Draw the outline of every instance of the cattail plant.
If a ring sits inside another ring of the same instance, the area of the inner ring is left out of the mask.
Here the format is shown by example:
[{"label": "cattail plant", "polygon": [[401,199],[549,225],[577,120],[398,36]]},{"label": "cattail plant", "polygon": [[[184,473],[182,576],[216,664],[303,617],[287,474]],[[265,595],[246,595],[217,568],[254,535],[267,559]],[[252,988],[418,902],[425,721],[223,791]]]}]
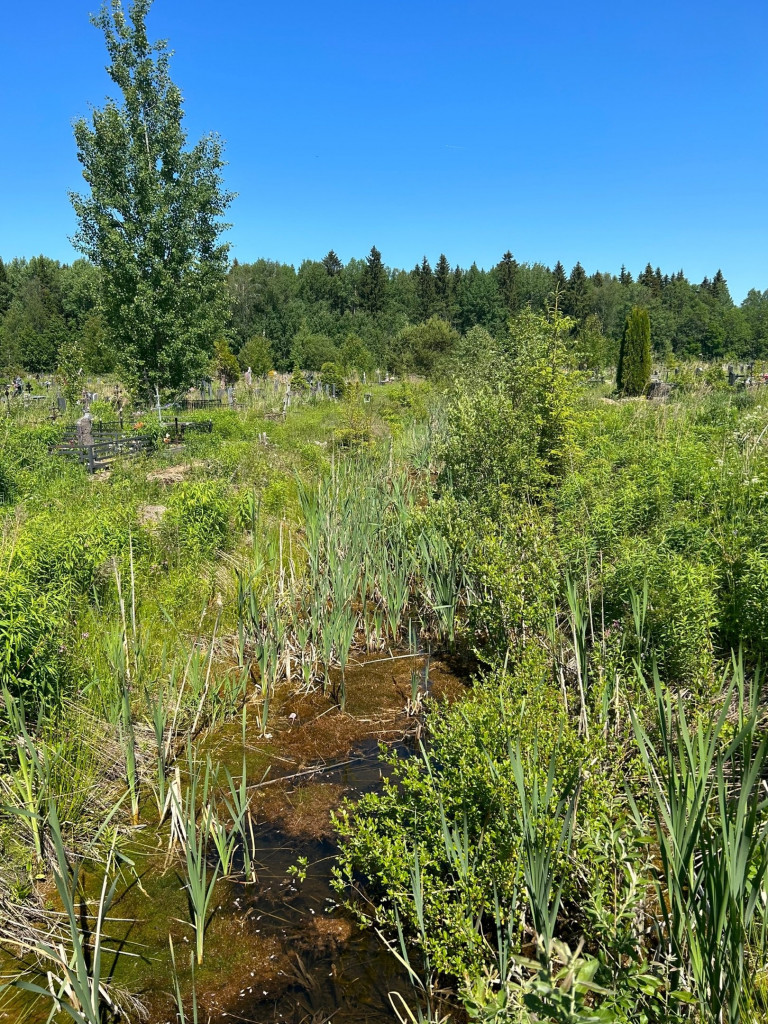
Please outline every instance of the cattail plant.
[{"label": "cattail plant", "polygon": [[27,729],[23,706],[10,692],[7,687],[3,687],[3,698],[8,718],[10,736],[14,738],[12,746],[16,758],[9,758],[11,765],[8,773],[0,776],[0,786],[10,800],[10,809],[21,816],[29,829],[34,849],[35,860],[38,866],[43,863],[43,822],[41,816],[42,807],[47,799],[49,775],[49,764],[43,747],[35,743]]},{"label": "cattail plant", "polygon": [[233,822],[232,833],[239,834],[242,840],[242,845],[245,877],[251,881],[255,881],[255,872],[251,854],[254,843],[253,825],[248,794],[246,761],[244,754],[241,775],[239,783],[235,782],[229,771],[225,768],[229,797],[224,798],[227,809]]},{"label": "cattail plant", "polygon": [[[764,780],[768,759],[768,737],[762,724],[761,679],[759,673],[748,683],[741,658],[736,658],[722,684],[723,703],[719,714],[692,728],[682,706],[662,683],[654,664],[652,690],[645,689],[653,709],[658,741],[653,743],[634,709],[631,714],[636,740],[647,772],[654,837],[658,845],[660,869],[655,879],[660,913],[659,938],[673,958],[673,979],[678,989],[688,989],[695,996],[701,1018],[711,1024],[738,1024],[753,994],[755,978],[747,963],[747,950],[763,964],[766,950],[764,927],[756,927],[768,899],[765,880],[768,873],[768,802]],[[640,809],[632,802],[638,821],[645,824]],[[638,666],[641,687],[646,685]]]},{"label": "cattail plant", "polygon": [[130,665],[128,655],[128,643],[124,622],[107,637],[107,656],[117,680],[119,695],[119,709],[120,727],[126,766],[126,778],[130,799],[132,823],[138,825],[139,815],[140,784],[136,760],[136,748],[131,706]]},{"label": "cattail plant", "polygon": [[[527,900],[537,938],[537,946],[542,968],[545,973],[549,972],[558,914],[561,902],[563,882],[557,883],[555,868],[558,858],[568,852],[571,843],[578,786],[577,777],[573,774],[557,792],[556,777],[559,743],[559,739],[554,745],[548,761],[546,779],[543,787],[536,767],[526,775],[525,765],[519,745],[509,744],[508,755],[518,797],[515,814],[522,841],[522,872]],[[546,826],[555,833],[554,843],[548,835]],[[533,758],[535,764],[538,760],[538,749],[535,745]]]},{"label": "cattail plant", "polygon": [[206,766],[202,797],[204,807],[199,813],[197,808],[198,788],[200,781],[200,765],[194,764],[190,752],[188,785],[181,804],[175,789],[171,790],[181,824],[186,870],[186,885],[191,917],[196,939],[195,947],[198,966],[203,962],[205,932],[208,921],[208,910],[219,873],[219,863],[211,873],[207,857],[207,849],[210,836],[211,815],[206,806],[210,766]]},{"label": "cattail plant", "polygon": [[48,987],[22,979],[13,982],[14,986],[51,1000],[53,1004],[49,1020],[62,1008],[76,1024],[102,1024],[108,1013],[116,1017],[119,1011],[108,986],[108,979],[102,971],[106,920],[119,880],[119,873],[109,882],[115,862],[115,833],[107,856],[99,901],[93,926],[83,925],[80,907],[80,863],[70,866],[65,848],[55,804],[50,800],[46,817],[46,826],[55,857],[53,873],[56,887],[64,912],[64,926],[69,949],[60,941],[42,934],[34,940],[16,940],[15,944],[45,963]]},{"label": "cattail plant", "polygon": [[187,1017],[183,1002],[174,949],[172,938],[170,934],[168,938],[170,951],[174,999],[176,1006],[176,1012],[178,1024],[198,1024],[198,1006],[195,979],[195,959],[194,954],[190,952],[190,963],[192,990],[192,1013],[191,1018]]}]

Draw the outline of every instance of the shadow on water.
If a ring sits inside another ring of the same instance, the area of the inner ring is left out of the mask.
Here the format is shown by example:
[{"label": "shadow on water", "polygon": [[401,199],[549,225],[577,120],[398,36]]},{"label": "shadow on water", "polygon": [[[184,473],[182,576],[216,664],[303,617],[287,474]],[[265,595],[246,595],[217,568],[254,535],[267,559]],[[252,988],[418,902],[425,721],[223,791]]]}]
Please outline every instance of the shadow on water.
[{"label": "shadow on water", "polygon": [[[360,929],[336,903],[337,898],[330,886],[331,872],[337,848],[332,839],[303,840],[290,837],[281,829],[263,828],[255,835],[255,858],[258,862],[258,885],[251,894],[245,887],[239,901],[250,920],[253,933],[276,938],[280,951],[272,955],[282,963],[267,988],[249,985],[239,991],[227,1011],[229,1020],[249,1022],[338,1022],[392,1021],[389,995],[394,989],[406,994],[409,990],[406,974],[372,931]],[[367,740],[349,763],[327,770],[309,785],[342,787],[351,798],[379,788],[382,772],[377,741]],[[295,885],[288,870],[301,856],[307,859],[306,879]],[[400,756],[408,756],[409,746],[404,743],[396,744]]]}]

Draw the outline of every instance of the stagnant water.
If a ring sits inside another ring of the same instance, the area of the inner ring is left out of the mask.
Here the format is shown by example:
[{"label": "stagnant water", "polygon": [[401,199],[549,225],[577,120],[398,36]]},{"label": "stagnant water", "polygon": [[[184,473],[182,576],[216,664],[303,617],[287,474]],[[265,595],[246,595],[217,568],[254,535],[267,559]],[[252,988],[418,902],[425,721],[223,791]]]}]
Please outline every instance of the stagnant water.
[{"label": "stagnant water", "polygon": [[[274,958],[285,966],[278,968],[267,989],[255,984],[242,987],[227,1011],[228,1018],[240,1022],[286,1022],[323,1021],[331,1019],[339,1024],[393,1020],[388,994],[395,990],[408,993],[408,983],[402,968],[372,931],[360,929],[337,905],[338,896],[330,889],[331,869],[337,848],[332,839],[295,840],[278,829],[262,829],[256,837],[255,857],[258,861],[259,887],[236,897],[245,914],[250,912],[248,931],[276,943]],[[350,763],[324,771],[312,785],[340,785],[351,797],[380,787],[381,773],[377,742],[368,740]],[[287,870],[303,856],[309,861],[305,881],[294,884]],[[398,744],[400,754],[408,753],[404,744]]]},{"label": "stagnant water", "polygon": [[[254,785],[251,804],[256,822],[253,850],[257,881],[246,884],[237,877],[218,880],[202,966],[195,971],[194,986],[199,1003],[200,1021],[251,1024],[354,1024],[394,1020],[389,994],[397,990],[414,1002],[405,970],[372,930],[360,929],[330,886],[336,849],[329,812],[342,801],[379,788],[388,767],[378,759],[379,739],[386,739],[403,757],[412,753],[403,708],[410,689],[410,672],[424,668],[420,659],[362,664],[349,674],[348,714],[342,715],[319,696],[299,698],[288,693],[275,713],[272,740],[247,746],[248,779],[256,783],[268,776],[268,785]],[[149,1024],[176,1021],[167,937],[172,936],[185,1004],[190,1008],[193,985],[190,955],[194,940],[179,861],[166,859],[167,836],[149,826],[135,836],[130,851],[135,867],[125,872],[125,884],[111,907],[108,948],[119,952],[104,964],[114,983],[142,1000]],[[239,776],[244,752],[238,726],[231,726],[211,735],[202,749]],[[429,673],[432,692],[451,698],[459,696],[464,687],[446,663],[432,661]],[[30,1008],[27,996],[0,1003],[0,1021],[16,1021]],[[306,876],[301,882],[288,870],[306,860]],[[88,892],[97,895],[98,873],[85,880]],[[43,1007],[39,1005],[28,1018],[35,1021]]]}]

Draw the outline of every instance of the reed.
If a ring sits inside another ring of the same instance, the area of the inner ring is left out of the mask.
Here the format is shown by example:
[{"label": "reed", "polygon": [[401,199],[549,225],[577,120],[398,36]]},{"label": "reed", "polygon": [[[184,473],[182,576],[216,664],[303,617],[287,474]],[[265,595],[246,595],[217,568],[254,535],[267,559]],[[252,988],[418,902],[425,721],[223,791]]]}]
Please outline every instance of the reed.
[{"label": "reed", "polygon": [[[675,700],[660,680],[654,664],[651,688],[645,687],[652,706],[658,741],[654,744],[633,709],[632,720],[638,747],[647,773],[654,839],[658,846],[660,867],[655,879],[660,912],[659,939],[670,952],[676,988],[686,988],[695,995],[701,1018],[714,1024],[738,1024],[754,998],[755,975],[748,967],[747,950],[761,965],[766,958],[765,929],[758,925],[767,899],[765,881],[768,870],[768,802],[763,781],[768,760],[768,738],[762,725],[761,674],[747,682],[741,657],[737,657],[721,682],[722,704],[719,714],[692,727],[681,702]],[[640,823],[644,818],[633,800],[634,809]],[[640,685],[646,685],[638,666]]]},{"label": "reed", "polygon": [[12,746],[16,758],[8,757],[9,771],[0,776],[0,786],[10,800],[9,808],[21,817],[29,830],[34,852],[35,861],[38,867],[43,863],[44,856],[43,843],[43,820],[40,813],[48,798],[49,764],[43,747],[35,743],[27,729],[23,704],[12,695],[7,687],[3,687],[3,697],[9,724],[9,738],[2,737],[3,746]]},{"label": "reed", "polygon": [[253,825],[248,794],[246,755],[243,755],[242,772],[237,784],[226,767],[225,772],[229,796],[224,798],[226,806],[233,823],[232,833],[241,835],[245,878],[255,882],[256,876],[251,852],[254,844]]},{"label": "reed", "polygon": [[203,962],[205,932],[208,922],[208,911],[219,872],[219,863],[211,872],[208,862],[207,851],[211,825],[211,813],[206,804],[207,799],[210,765],[206,766],[202,795],[203,809],[198,813],[198,789],[200,782],[200,766],[194,763],[190,752],[188,785],[181,803],[175,787],[171,791],[180,823],[186,869],[185,880],[191,918],[195,933],[195,947],[198,966]]},{"label": "reed", "polygon": [[[80,861],[71,867],[65,849],[55,803],[50,800],[46,817],[46,826],[55,858],[53,873],[56,888],[64,911],[65,933],[69,948],[55,938],[41,935],[33,940],[16,940],[16,944],[25,952],[31,953],[46,965],[47,988],[23,978],[14,981],[13,986],[51,1000],[53,1004],[49,1020],[62,1009],[78,1024],[102,1024],[108,1012],[115,1016],[119,1015],[120,1009],[111,991],[102,967],[107,916],[119,881],[119,874],[109,881],[115,864],[115,832],[107,857],[99,900],[92,925],[82,913],[79,881]],[[104,831],[111,817],[111,813],[99,831]]]}]

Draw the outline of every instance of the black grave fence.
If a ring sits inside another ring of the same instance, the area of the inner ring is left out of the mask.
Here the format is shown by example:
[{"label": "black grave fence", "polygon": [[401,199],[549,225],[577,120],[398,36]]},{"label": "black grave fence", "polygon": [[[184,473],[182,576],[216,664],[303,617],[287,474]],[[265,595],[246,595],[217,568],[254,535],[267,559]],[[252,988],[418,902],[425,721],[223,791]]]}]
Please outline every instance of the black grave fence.
[{"label": "black grave fence", "polygon": [[181,421],[176,417],[174,417],[173,423],[167,425],[173,429],[167,431],[174,440],[184,440],[185,435],[189,433],[207,433],[209,434],[213,432],[213,423],[211,420],[197,421]]},{"label": "black grave fence", "polygon": [[90,474],[107,467],[118,458],[148,455],[155,447],[155,437],[137,436],[114,438],[95,441],[91,444],[80,444],[76,442],[58,444],[53,450],[64,456],[75,460],[85,466]]},{"label": "black grave fence", "polygon": [[216,407],[222,407],[224,400],[220,397],[215,398],[201,399],[183,399],[174,403],[178,409],[188,411],[199,410],[203,410]]}]

